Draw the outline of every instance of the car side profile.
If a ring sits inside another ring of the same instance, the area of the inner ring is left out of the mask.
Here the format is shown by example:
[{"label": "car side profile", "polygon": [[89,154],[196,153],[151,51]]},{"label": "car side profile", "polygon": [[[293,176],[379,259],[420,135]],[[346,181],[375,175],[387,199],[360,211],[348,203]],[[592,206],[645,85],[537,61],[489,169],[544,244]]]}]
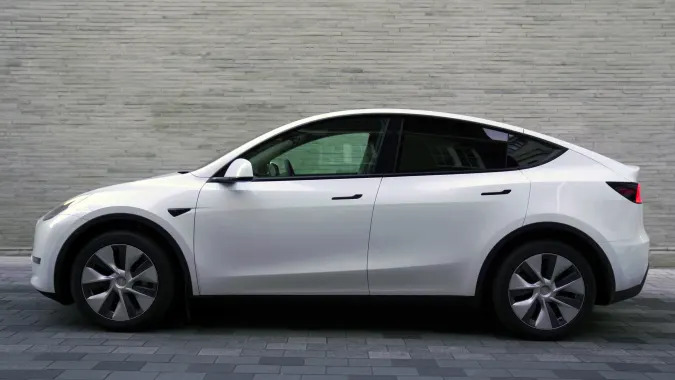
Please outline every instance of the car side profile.
[{"label": "car side profile", "polygon": [[477,118],[439,112],[393,109],[368,109],[322,114],[285,125],[250,141],[201,168],[98,189],[77,196],[48,212],[36,223],[31,284],[42,293],[66,305],[74,302],[83,314],[102,327],[117,330],[144,329],[160,321],[176,306],[190,297],[222,295],[426,295],[475,297],[493,309],[499,321],[511,331],[526,338],[553,339],[565,336],[581,324],[596,304],[607,305],[639,294],[648,270],[649,239],[644,229],[638,169],[572,144],[519,127]]}]

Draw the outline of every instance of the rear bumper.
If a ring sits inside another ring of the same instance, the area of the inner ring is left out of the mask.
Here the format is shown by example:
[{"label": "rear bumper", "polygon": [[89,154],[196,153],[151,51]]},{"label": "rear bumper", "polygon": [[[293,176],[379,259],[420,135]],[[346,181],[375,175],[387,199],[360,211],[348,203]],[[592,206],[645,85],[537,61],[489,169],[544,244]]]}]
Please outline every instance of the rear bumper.
[{"label": "rear bumper", "polygon": [[641,289],[645,279],[649,264],[649,239],[647,235],[644,231],[640,231],[634,238],[619,241],[605,242],[604,250],[611,265],[614,277],[614,292],[618,294],[629,294],[636,289]]},{"label": "rear bumper", "polygon": [[644,275],[642,280],[639,284],[629,288],[620,291],[616,291],[613,295],[609,303],[614,303],[618,302],[637,296],[642,290],[646,281],[648,270]]}]

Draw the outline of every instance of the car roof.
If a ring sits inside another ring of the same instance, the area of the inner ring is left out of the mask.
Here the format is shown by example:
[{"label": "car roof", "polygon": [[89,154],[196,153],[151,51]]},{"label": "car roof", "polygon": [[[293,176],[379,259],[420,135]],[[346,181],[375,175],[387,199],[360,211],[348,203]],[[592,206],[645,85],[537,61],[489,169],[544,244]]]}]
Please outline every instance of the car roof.
[{"label": "car roof", "polygon": [[339,117],[357,115],[380,114],[388,114],[411,115],[426,116],[448,118],[473,122],[521,133],[525,132],[523,128],[504,123],[486,119],[470,116],[445,112],[411,109],[381,108],[372,108],[370,109],[355,109],[333,112],[325,113],[305,118],[288,124],[282,127],[285,130],[293,128],[310,122]]}]

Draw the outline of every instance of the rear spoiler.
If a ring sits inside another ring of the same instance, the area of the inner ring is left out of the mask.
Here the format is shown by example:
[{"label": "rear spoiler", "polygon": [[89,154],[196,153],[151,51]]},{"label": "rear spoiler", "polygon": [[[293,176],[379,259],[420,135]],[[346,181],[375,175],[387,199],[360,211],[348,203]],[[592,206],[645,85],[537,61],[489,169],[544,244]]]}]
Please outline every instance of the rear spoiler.
[{"label": "rear spoiler", "polygon": [[623,165],[626,167],[626,171],[627,177],[631,178],[633,181],[637,182],[638,177],[640,169],[640,167],[639,166],[629,165]]}]

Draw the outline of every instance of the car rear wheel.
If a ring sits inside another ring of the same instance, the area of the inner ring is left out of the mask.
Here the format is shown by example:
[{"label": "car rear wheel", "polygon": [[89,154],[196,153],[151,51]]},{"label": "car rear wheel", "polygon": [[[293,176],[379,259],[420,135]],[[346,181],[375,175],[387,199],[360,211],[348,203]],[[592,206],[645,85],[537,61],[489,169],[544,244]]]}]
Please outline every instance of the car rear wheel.
[{"label": "car rear wheel", "polygon": [[567,335],[579,326],[591,311],[595,302],[596,292],[595,278],[588,262],[582,254],[568,245],[554,241],[538,241],[525,244],[511,252],[498,271],[493,286],[492,294],[497,317],[511,331],[526,338],[535,339],[556,339]]},{"label": "car rear wheel", "polygon": [[154,241],[136,233],[124,231],[104,233],[90,241],[79,253],[75,260],[71,276],[71,289],[74,300],[82,313],[95,323],[112,330],[133,330],[142,329],[160,321],[169,309],[174,291],[174,276],[165,253]]}]

